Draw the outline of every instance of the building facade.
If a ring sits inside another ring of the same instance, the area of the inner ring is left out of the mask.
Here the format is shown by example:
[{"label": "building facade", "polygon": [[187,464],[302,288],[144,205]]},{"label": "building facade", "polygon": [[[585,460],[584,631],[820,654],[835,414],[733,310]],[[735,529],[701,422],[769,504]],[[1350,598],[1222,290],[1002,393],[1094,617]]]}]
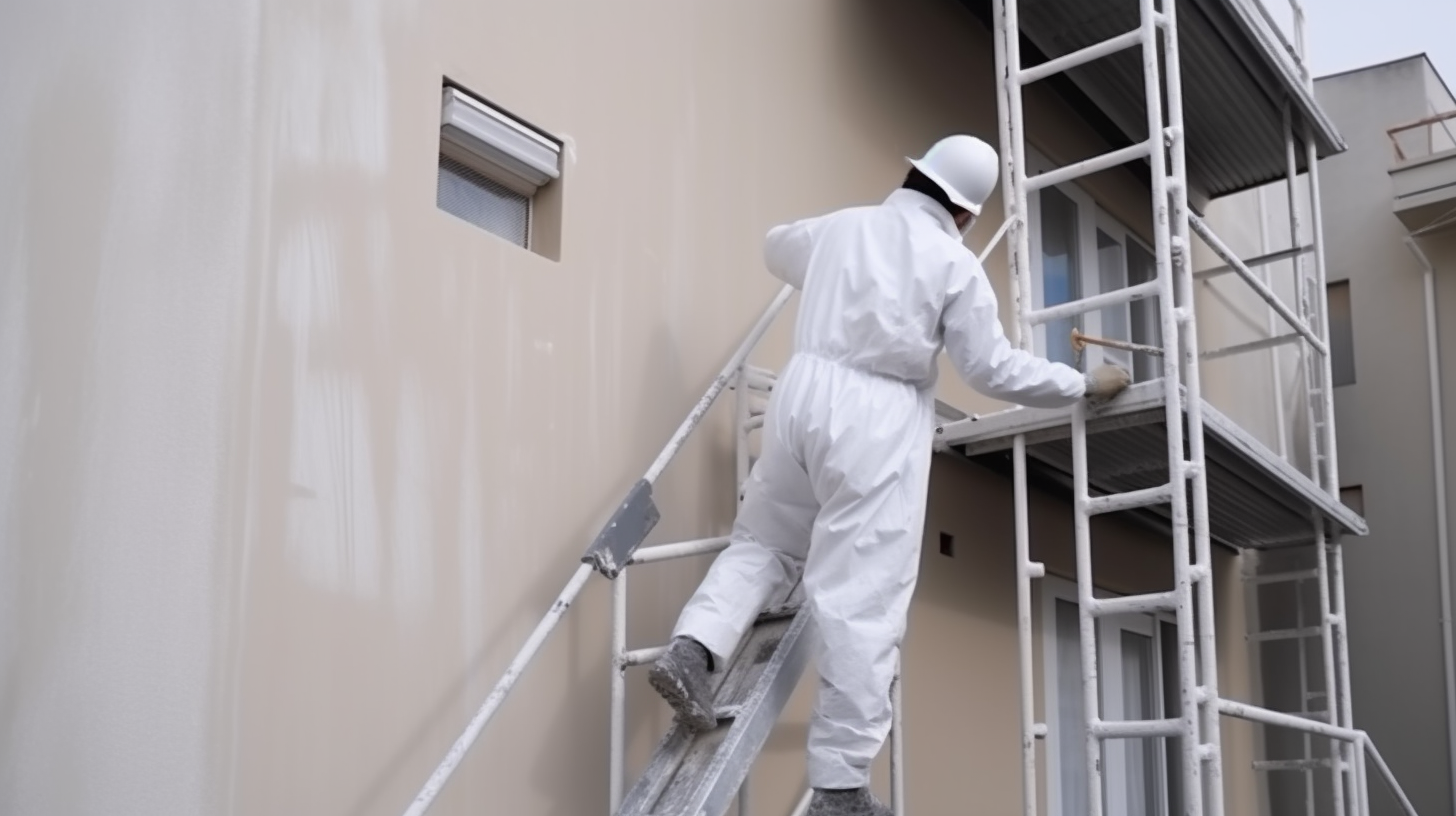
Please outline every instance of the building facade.
[{"label": "building facade", "polygon": [[[0,804],[5,813],[401,813],[544,613],[596,532],[656,455],[777,288],[759,260],[763,232],[781,221],[882,198],[904,178],[905,160],[950,131],[997,139],[999,116],[990,4],[933,0],[716,4],[312,0],[210,7],[154,0],[120,10],[59,2],[0,12],[0,375]],[[934,464],[921,575],[904,654],[905,770],[911,808],[1011,812],[1022,805],[1012,484],[993,462],[946,452]],[[611,592],[591,582],[435,804],[435,813],[583,814],[607,809]],[[1115,169],[1042,190],[1030,203],[1037,308],[1150,280],[1155,241],[1146,170]],[[1048,724],[1037,791],[1044,813],[1077,813],[1075,619],[1072,504],[1052,481],[1031,490],[1032,555],[1048,567],[1035,601],[1037,716]],[[656,543],[723,534],[734,517],[733,418],[718,407],[658,484]],[[1066,85],[1039,83],[1026,88],[1026,135],[1038,173],[1119,148],[1119,107]],[[1103,692],[1131,718],[1166,713],[1167,618],[1149,615],[1109,622],[1103,636],[1119,678]],[[1099,589],[1111,594],[1164,591],[1174,570],[1166,532],[1116,513],[1094,521]],[[1270,450],[1289,429],[1275,399],[1294,370],[1261,358],[1206,375],[1204,397]],[[1243,548],[1219,545],[1212,559],[1221,694],[1255,700]],[[754,812],[787,812],[802,792],[804,739],[813,683],[801,685],[754,768],[747,794]],[[634,571],[629,646],[659,644],[706,564],[679,561]],[[1108,755],[1109,785],[1133,812],[1164,813],[1178,794],[1163,743]],[[1253,764],[1264,749],[1254,726],[1227,719],[1222,734],[1226,811],[1252,813],[1269,805]],[[670,719],[641,676],[628,674],[627,774],[639,773]],[[1088,315],[1078,329],[1156,344],[1157,324],[1137,303]],[[1082,365],[1108,355],[1151,383],[1158,361],[1064,345],[1071,321],[1038,334],[1039,352]],[[946,365],[939,400],[962,415],[1003,409],[961,385]],[[499,136],[496,158],[460,150],[448,130],[472,118]],[[1199,295],[1201,332],[1237,334],[1245,315]],[[1262,155],[1239,178],[1193,192],[1197,205],[1273,178]],[[788,357],[791,316],[772,327],[753,361],[774,369]],[[987,263],[1008,322],[1015,291],[1002,251]],[[984,247],[1001,224],[995,197],[967,243]],[[1249,10],[1244,0],[1207,0],[1204,14]]]}]

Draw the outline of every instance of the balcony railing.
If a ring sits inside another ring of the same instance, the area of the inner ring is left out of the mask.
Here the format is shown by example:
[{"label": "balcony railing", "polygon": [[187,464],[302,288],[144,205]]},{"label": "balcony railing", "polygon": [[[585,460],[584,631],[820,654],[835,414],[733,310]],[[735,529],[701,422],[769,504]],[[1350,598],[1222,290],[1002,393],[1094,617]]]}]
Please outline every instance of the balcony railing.
[{"label": "balcony railing", "polygon": [[1426,158],[1445,151],[1456,150],[1456,109],[1391,128],[1387,131],[1393,147],[1396,161],[1401,163]]}]

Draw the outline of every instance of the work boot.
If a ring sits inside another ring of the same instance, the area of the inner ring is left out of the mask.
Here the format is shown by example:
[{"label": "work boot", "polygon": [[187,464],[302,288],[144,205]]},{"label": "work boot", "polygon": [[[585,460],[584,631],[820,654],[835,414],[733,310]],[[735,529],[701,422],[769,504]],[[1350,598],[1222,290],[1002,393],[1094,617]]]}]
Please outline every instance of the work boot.
[{"label": "work boot", "polygon": [[805,816],[893,816],[892,809],[881,803],[865,788],[836,790],[826,789],[815,789]]},{"label": "work boot", "polygon": [[710,730],[718,725],[713,708],[713,697],[710,682],[710,655],[707,649],[695,640],[687,637],[675,637],[668,649],[654,664],[649,672],[649,680],[654,689],[668,702],[677,714],[677,719],[690,729],[698,732]]}]

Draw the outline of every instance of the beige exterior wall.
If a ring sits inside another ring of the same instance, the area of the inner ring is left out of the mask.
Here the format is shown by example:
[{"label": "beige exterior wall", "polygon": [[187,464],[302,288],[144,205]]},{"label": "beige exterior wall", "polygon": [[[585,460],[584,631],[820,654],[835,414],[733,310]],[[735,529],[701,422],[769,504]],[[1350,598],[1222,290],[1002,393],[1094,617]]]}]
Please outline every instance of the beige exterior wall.
[{"label": "beige exterior wall", "polygon": [[[759,237],[773,222],[881,197],[902,178],[902,160],[950,130],[996,135],[990,34],[953,4],[934,0],[716,4],[313,0],[212,6],[152,0],[111,8],[62,1],[0,11],[0,472],[0,807],[6,813],[396,813],[404,807],[550,602],[599,525],[643,470],[776,287],[759,263]],[[930,546],[906,656],[911,797],[927,809],[972,787],[990,812],[1017,802],[1016,667],[1009,485],[975,466],[938,462],[927,536],[952,531],[965,553],[947,562]],[[608,590],[593,582],[436,806],[439,812],[586,813],[606,802]],[[444,75],[567,140],[560,262],[519,250],[435,209],[438,91]],[[732,520],[732,463],[726,411],[717,411],[660,486],[658,542],[721,533]],[[703,565],[673,563],[633,573],[632,646],[660,642]],[[801,783],[807,683],[760,763],[752,796],[769,813],[786,806]],[[1166,550],[1145,531],[1110,526],[1104,575],[1110,589],[1152,588],[1167,577]],[[1026,103],[1034,143],[1054,160],[1071,161],[1102,149],[1061,106],[1035,92]],[[631,770],[638,768],[668,719],[642,682],[630,685]],[[1069,573],[1067,506],[1038,496],[1037,547],[1055,572]],[[1110,173],[1086,185],[1112,213],[1133,226],[1147,223],[1146,195],[1130,177]],[[1252,802],[1242,737],[1226,731],[1231,804]],[[943,398],[967,411],[991,408],[946,374]],[[1248,683],[1240,647],[1225,651],[1226,689]],[[784,320],[757,360],[776,365],[788,350]],[[1222,632],[1236,646],[1241,604],[1225,603]],[[989,239],[1002,205],[993,199],[971,243]],[[1008,281],[999,263],[991,271],[1009,316]]]}]

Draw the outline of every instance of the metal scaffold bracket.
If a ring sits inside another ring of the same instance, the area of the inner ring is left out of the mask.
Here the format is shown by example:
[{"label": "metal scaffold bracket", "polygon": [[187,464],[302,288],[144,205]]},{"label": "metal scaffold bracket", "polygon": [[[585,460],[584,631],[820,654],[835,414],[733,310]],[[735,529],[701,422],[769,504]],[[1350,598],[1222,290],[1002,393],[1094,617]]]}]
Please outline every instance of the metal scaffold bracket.
[{"label": "metal scaffold bracket", "polygon": [[653,485],[644,478],[636,484],[583,555],[582,560],[609,579],[615,579],[630,562],[631,557],[660,519],[660,513],[652,497]]}]

